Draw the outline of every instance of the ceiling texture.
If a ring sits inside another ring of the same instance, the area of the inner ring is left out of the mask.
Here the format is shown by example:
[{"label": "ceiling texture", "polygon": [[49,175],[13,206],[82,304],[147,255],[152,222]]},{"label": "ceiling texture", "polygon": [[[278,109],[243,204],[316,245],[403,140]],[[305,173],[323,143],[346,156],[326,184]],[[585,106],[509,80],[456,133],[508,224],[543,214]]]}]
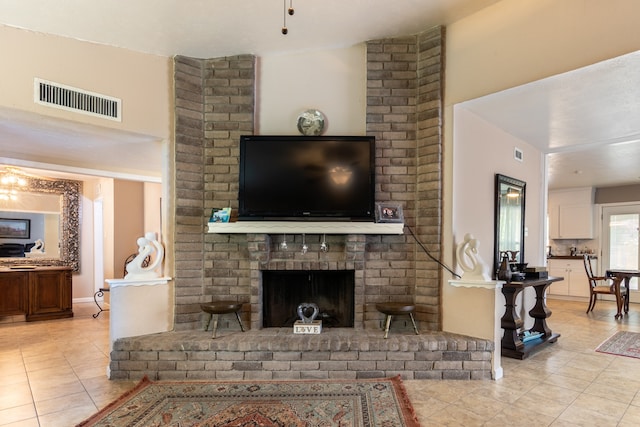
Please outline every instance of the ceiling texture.
[{"label": "ceiling texture", "polygon": [[463,103],[463,107],[504,131],[536,147],[548,155],[549,189],[582,187],[586,186],[601,187],[632,184],[640,184],[640,170],[638,166],[640,155],[640,51],[626,55]]},{"label": "ceiling texture", "polygon": [[[282,0],[55,0],[0,0],[0,24],[42,33],[55,35],[167,57],[178,55],[202,58],[212,58],[237,54],[276,55],[348,47],[368,40],[414,34],[436,25],[447,25],[493,4],[499,0],[324,0],[320,1]],[[636,53],[467,102],[463,105],[485,120],[549,154],[549,188],[616,185],[640,183],[640,174],[634,164],[640,157],[640,83],[640,56]],[[160,150],[149,150],[149,144],[155,144],[143,136],[126,134],[106,135],[91,128],[25,117],[16,112],[0,109],[0,156],[23,158],[36,151],[50,163],[55,163],[56,156],[73,154],[73,162],[93,170],[115,170],[137,154],[147,157],[154,151],[160,157]],[[119,156],[125,143],[132,151],[132,156]],[[140,175],[157,174],[156,170],[139,170]],[[288,35],[281,34],[286,21]],[[158,158],[147,161],[149,165],[159,162]],[[295,12],[292,16],[286,12],[291,6]]]}]

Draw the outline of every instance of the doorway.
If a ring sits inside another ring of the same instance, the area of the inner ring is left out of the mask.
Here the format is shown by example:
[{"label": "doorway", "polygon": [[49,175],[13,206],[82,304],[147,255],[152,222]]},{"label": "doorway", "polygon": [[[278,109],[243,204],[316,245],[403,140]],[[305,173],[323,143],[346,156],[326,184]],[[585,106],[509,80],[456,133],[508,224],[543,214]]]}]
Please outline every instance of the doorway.
[{"label": "doorway", "polygon": [[[601,267],[603,272],[610,268],[634,270],[640,269],[640,204],[633,204],[615,205],[603,207],[602,226],[602,260]],[[638,290],[638,278],[632,278],[630,282],[630,302],[640,302],[640,294]]]},{"label": "doorway", "polygon": [[104,231],[103,214],[103,200],[101,199],[94,200],[93,219],[93,229],[94,233],[93,238],[94,242],[94,254],[93,258],[94,266],[94,292],[98,292],[99,289],[103,287],[105,278],[104,275],[104,240],[103,235]]}]

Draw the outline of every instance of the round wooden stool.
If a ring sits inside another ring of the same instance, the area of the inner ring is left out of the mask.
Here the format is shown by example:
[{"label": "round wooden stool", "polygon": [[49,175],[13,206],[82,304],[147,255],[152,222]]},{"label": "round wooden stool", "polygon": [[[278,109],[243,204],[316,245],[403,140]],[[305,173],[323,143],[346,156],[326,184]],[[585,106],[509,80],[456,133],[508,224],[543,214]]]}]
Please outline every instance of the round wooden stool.
[{"label": "round wooden stool", "polygon": [[212,338],[216,338],[216,332],[218,324],[218,317],[222,314],[235,313],[237,319],[239,323],[242,332],[245,331],[241,320],[240,313],[243,303],[226,302],[220,301],[218,302],[205,303],[201,304],[201,309],[209,315],[205,329],[206,332],[212,319],[213,319],[213,333]]},{"label": "round wooden stool", "polygon": [[416,335],[420,335],[419,334],[413,315],[414,309],[415,311],[415,306],[411,304],[388,302],[390,303],[380,303],[376,304],[376,309],[385,315],[385,331],[384,338],[387,339],[391,322],[392,316],[397,315],[409,315]]}]

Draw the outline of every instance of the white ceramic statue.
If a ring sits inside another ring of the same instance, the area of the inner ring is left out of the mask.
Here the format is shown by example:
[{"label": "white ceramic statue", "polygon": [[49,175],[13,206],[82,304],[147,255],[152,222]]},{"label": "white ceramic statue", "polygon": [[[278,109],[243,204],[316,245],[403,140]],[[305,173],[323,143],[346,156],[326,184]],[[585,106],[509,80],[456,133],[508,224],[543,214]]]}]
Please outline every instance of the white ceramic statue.
[{"label": "white ceramic statue", "polygon": [[[152,232],[147,232],[144,237],[137,238],[137,243],[139,247],[138,255],[126,266],[127,274],[124,279],[152,279],[160,277],[160,273],[157,271],[157,267],[161,265],[164,255],[164,249],[161,243],[157,241],[156,233]],[[143,266],[148,256],[151,259],[147,266]]]},{"label": "white ceramic statue", "polygon": [[44,244],[43,240],[39,239],[37,239],[33,247],[30,249],[30,253],[44,253]]},{"label": "white ceramic statue", "polygon": [[27,252],[25,252],[25,257],[30,258],[45,257],[46,255],[44,251],[44,243],[41,239],[37,239],[33,247]]},{"label": "white ceramic statue", "polygon": [[458,262],[464,272],[463,275],[462,280],[474,280],[491,281],[487,266],[483,261],[478,253],[479,242],[468,232],[464,237],[464,241],[458,245],[456,253]]}]

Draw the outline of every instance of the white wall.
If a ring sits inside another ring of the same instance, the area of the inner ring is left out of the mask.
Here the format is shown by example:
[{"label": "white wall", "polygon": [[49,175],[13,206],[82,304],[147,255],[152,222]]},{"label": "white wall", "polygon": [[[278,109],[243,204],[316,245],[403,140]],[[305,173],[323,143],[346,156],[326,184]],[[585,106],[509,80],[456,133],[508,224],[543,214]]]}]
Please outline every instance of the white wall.
[{"label": "white wall", "polygon": [[[80,198],[80,228],[79,233],[80,239],[79,246],[80,252],[79,254],[80,268],[78,272],[74,272],[72,276],[72,296],[74,302],[81,301],[92,301],[94,292],[94,261],[93,256],[94,252],[93,247],[93,199],[89,183],[85,181],[83,184],[83,189]],[[89,186],[89,191],[86,190]]]},{"label": "white wall", "polygon": [[[533,265],[544,265],[544,251],[539,251],[544,245],[543,231],[545,212],[543,205],[546,191],[543,186],[544,176],[543,154],[531,145],[508,134],[463,108],[465,104],[459,104],[455,109],[453,161],[453,236],[455,245],[462,241],[465,233],[471,233],[480,241],[479,254],[490,266],[493,262],[495,199],[495,174],[499,173],[526,182],[525,225],[525,261]],[[514,159],[514,150],[517,146],[523,153],[523,162]]]},{"label": "white wall", "polygon": [[144,195],[144,230],[156,232],[158,235],[159,241],[161,241],[161,203],[166,203],[166,201],[162,199],[162,186],[157,183],[144,183],[143,189]]},{"label": "white wall", "polygon": [[60,214],[56,213],[57,214],[44,214],[44,223],[45,221],[44,230],[44,234],[42,239],[45,244],[45,253],[49,256],[57,259],[60,255],[59,245],[50,245],[51,247],[47,247],[46,242],[60,242]]},{"label": "white wall", "polygon": [[633,0],[533,0],[516,1],[503,0],[447,27],[446,102],[449,107],[454,104],[572,70],[635,51],[640,49],[640,27],[637,23],[637,18],[640,14],[640,2]]},{"label": "white wall", "polygon": [[[104,270],[104,278],[108,279],[120,277],[115,275],[120,273],[114,270],[114,257],[115,249],[113,236],[115,232],[114,205],[114,179],[102,178],[95,184],[96,192],[95,197],[101,200],[103,210],[102,214],[103,222],[102,224],[103,228],[102,232],[103,246],[103,257],[102,262]],[[99,286],[104,286],[102,282]]]},{"label": "white wall", "polygon": [[307,109],[317,109],[325,115],[325,135],[364,135],[366,131],[366,44],[360,44],[353,47],[293,55],[269,56],[258,58],[257,89],[257,115],[256,134],[299,134],[297,127],[297,116]]},{"label": "white wall", "polygon": [[[453,207],[452,230],[454,248],[462,241],[466,233],[471,233],[480,243],[478,250],[479,256],[491,270],[494,256],[495,174],[500,173],[526,182],[525,223],[525,261],[533,265],[545,265],[544,251],[539,250],[544,245],[545,199],[543,155],[534,147],[502,131],[464,108],[464,103],[454,107],[453,190],[451,199]],[[448,331],[493,339],[495,317],[499,318],[504,311],[504,302],[495,305],[493,293],[483,289],[470,291],[452,287],[445,281],[442,291],[443,301],[443,328]],[[535,298],[533,292],[525,292],[519,302],[523,306],[532,306]],[[523,162],[514,159],[514,150],[517,146],[523,153]],[[520,314],[526,319],[526,310]],[[457,272],[462,275],[462,270],[458,267]],[[474,321],[469,323],[470,314]],[[458,262],[454,258],[453,265]]]}]

